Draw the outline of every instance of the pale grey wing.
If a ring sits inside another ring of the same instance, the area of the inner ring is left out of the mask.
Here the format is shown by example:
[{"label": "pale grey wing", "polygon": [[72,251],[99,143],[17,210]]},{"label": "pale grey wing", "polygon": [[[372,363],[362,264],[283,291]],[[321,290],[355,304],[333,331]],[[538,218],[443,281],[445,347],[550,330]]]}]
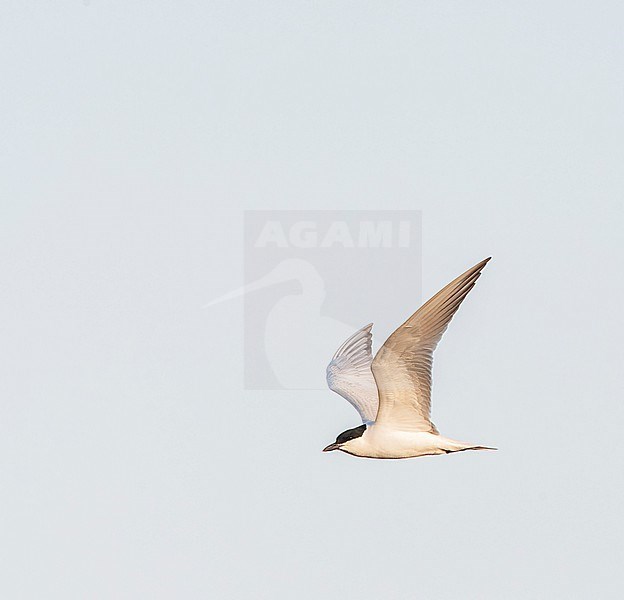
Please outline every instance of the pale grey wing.
[{"label": "pale grey wing", "polygon": [[397,429],[438,433],[430,418],[433,352],[456,311],[477,280],[490,257],[482,261],[451,282],[428,301],[391,335],[376,355],[371,367],[377,385],[379,396],[379,409],[376,421],[379,425],[384,424]]},{"label": "pale grey wing", "polygon": [[378,396],[376,383],[371,371],[372,355],[372,323],[357,331],[341,345],[334,355],[327,368],[327,382],[330,389],[345,398],[359,413],[363,422],[371,422],[375,420],[378,408]]}]

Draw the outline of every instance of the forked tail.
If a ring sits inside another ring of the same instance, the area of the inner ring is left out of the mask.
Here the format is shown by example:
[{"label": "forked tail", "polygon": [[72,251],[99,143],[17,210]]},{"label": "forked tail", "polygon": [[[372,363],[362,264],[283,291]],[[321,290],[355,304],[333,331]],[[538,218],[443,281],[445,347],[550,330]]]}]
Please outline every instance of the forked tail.
[{"label": "forked tail", "polygon": [[460,452],[467,450],[496,450],[498,448],[479,445],[474,445],[466,443],[458,442],[454,440],[446,439],[444,444],[441,445],[442,450],[446,453]]}]

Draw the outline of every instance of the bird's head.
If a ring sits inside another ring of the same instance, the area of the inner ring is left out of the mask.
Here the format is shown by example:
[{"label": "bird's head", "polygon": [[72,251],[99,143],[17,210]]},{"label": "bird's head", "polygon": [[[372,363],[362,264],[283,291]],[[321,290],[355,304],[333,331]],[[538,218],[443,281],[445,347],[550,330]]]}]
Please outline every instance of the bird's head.
[{"label": "bird's head", "polygon": [[335,442],[329,445],[323,449],[323,452],[327,452],[335,450],[342,450],[348,452],[350,444],[362,436],[366,430],[366,424],[361,425],[361,426],[347,430],[338,435]]}]

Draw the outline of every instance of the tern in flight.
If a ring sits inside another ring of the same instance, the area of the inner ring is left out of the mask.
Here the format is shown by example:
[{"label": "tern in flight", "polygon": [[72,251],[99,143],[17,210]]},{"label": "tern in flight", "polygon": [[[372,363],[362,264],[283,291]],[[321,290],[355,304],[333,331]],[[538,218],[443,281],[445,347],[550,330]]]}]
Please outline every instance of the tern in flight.
[{"label": "tern in flight", "polygon": [[448,284],[418,310],[389,337],[373,359],[371,323],[353,334],[336,352],[327,368],[327,380],[329,388],[349,401],[362,417],[363,425],[343,432],[323,452],[338,450],[356,456],[374,458],[393,459],[452,453],[467,450],[496,450],[490,447],[461,442],[440,435],[430,418],[433,352],[456,311],[476,282],[490,258],[482,261]]}]

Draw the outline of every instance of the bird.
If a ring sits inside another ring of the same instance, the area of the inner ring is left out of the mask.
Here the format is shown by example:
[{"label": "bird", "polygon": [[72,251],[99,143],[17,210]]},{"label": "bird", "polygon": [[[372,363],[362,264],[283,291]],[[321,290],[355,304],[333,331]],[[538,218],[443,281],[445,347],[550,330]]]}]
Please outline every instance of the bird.
[{"label": "bird", "polygon": [[448,284],[424,304],[390,335],[373,359],[372,352],[372,323],[358,330],[339,347],[326,369],[326,377],[329,388],[347,400],[359,413],[363,424],[339,434],[333,443],[324,448],[323,453],[337,450],[354,456],[379,459],[398,459],[447,454],[468,450],[497,450],[492,447],[458,441],[441,435],[430,418],[433,353],[453,316],[474,285],[491,257],[481,261]]}]

